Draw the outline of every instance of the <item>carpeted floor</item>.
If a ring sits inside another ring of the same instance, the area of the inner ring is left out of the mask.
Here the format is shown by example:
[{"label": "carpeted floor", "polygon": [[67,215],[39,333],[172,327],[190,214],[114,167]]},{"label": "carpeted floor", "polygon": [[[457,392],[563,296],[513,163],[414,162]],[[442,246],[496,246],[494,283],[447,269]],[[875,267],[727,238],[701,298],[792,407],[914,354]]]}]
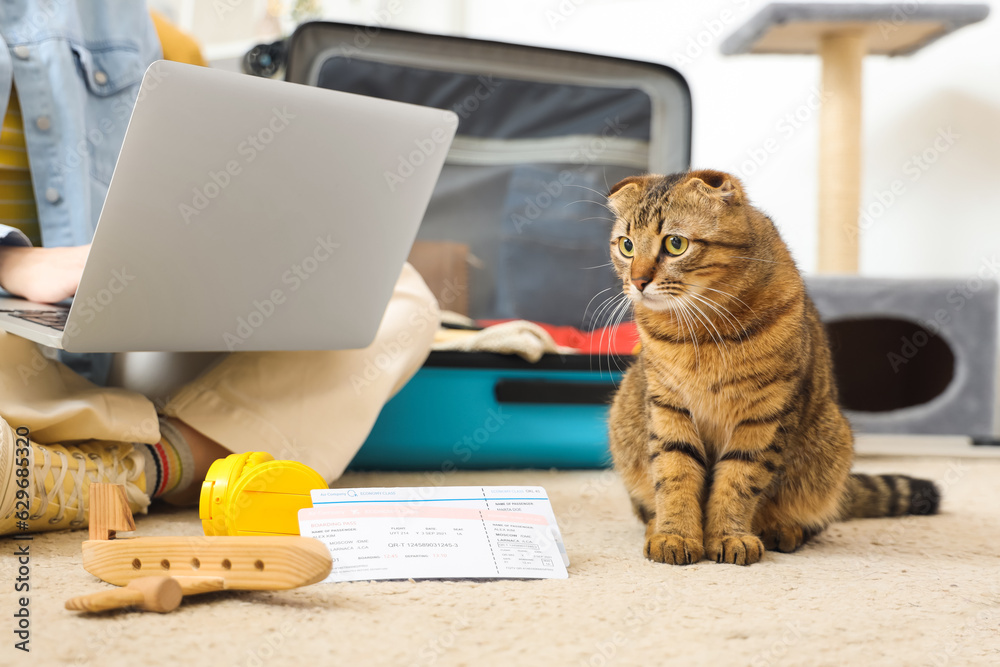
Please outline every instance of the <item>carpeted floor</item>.
[{"label": "carpeted floor", "polygon": [[[192,598],[170,615],[126,611],[85,617],[62,609],[65,599],[108,587],[81,569],[80,543],[86,532],[39,535],[31,544],[31,654],[13,650],[12,614],[15,609],[13,541],[2,540],[0,665],[247,665],[260,667],[282,665],[713,665],[1000,665],[1000,461],[882,458],[861,460],[856,468],[869,472],[899,472],[936,479],[945,493],[940,516],[856,521],[836,525],[796,554],[767,553],[761,563],[746,568],[705,562],[681,568],[650,563],[641,556],[643,529],[631,514],[626,496],[614,473],[525,471],[452,474],[447,484],[538,484],[548,489],[571,559],[569,580],[397,582],[320,585],[283,593],[223,593]],[[138,535],[200,534],[196,511],[160,508],[138,521]],[[342,486],[427,485],[429,478],[419,473],[346,476]]]}]

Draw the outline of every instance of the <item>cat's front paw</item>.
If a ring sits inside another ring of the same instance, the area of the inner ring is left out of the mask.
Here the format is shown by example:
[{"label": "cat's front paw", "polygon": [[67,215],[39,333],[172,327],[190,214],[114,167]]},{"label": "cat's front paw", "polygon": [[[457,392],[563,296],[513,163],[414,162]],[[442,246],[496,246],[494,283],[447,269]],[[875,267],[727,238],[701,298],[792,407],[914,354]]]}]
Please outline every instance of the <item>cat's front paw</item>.
[{"label": "cat's front paw", "polygon": [[704,551],[701,540],[684,537],[678,534],[660,533],[652,533],[646,540],[644,550],[645,557],[656,562],[681,565],[693,563],[702,559]]},{"label": "cat's front paw", "polygon": [[762,541],[755,535],[747,533],[733,534],[710,538],[706,542],[706,554],[709,560],[713,560],[720,563],[726,563],[742,565],[748,565],[758,562],[764,553],[764,547]]}]

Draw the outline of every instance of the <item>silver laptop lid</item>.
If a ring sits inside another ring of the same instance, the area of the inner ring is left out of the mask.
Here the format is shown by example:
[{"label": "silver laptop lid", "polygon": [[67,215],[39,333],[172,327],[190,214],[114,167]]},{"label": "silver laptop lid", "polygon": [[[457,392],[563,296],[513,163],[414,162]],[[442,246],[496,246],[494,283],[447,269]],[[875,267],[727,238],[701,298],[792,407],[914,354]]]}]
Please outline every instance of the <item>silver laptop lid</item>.
[{"label": "silver laptop lid", "polygon": [[371,343],[424,213],[458,123],[450,112],[159,60],[146,71],[62,343],[70,351],[198,351],[319,350],[363,347]]}]

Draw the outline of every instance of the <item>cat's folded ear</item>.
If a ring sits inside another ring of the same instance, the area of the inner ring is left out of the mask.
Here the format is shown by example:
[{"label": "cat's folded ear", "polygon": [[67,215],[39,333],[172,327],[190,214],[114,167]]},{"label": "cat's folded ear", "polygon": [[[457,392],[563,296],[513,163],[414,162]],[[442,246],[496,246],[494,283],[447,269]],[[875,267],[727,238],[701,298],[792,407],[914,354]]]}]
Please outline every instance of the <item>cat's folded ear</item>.
[{"label": "cat's folded ear", "polygon": [[713,170],[700,170],[689,172],[685,185],[692,187],[712,199],[731,205],[737,205],[745,202],[745,196],[739,179],[727,173]]},{"label": "cat's folded ear", "polygon": [[647,175],[630,176],[616,183],[611,189],[608,195],[608,199],[613,208],[619,211],[628,208],[636,202],[641,196],[646,187],[647,182],[653,176]]}]

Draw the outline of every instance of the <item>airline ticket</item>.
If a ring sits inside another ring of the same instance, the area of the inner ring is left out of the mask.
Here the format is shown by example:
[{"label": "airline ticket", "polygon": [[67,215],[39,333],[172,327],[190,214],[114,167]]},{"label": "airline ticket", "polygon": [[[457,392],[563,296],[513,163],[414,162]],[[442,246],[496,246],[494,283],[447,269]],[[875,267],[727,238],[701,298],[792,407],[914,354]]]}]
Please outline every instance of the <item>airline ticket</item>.
[{"label": "airline ticket", "polygon": [[443,578],[566,578],[568,561],[548,498],[541,487],[404,487],[313,490],[313,507],[299,511],[300,534],[323,541],[330,551],[334,564],[328,582],[363,580]]}]

